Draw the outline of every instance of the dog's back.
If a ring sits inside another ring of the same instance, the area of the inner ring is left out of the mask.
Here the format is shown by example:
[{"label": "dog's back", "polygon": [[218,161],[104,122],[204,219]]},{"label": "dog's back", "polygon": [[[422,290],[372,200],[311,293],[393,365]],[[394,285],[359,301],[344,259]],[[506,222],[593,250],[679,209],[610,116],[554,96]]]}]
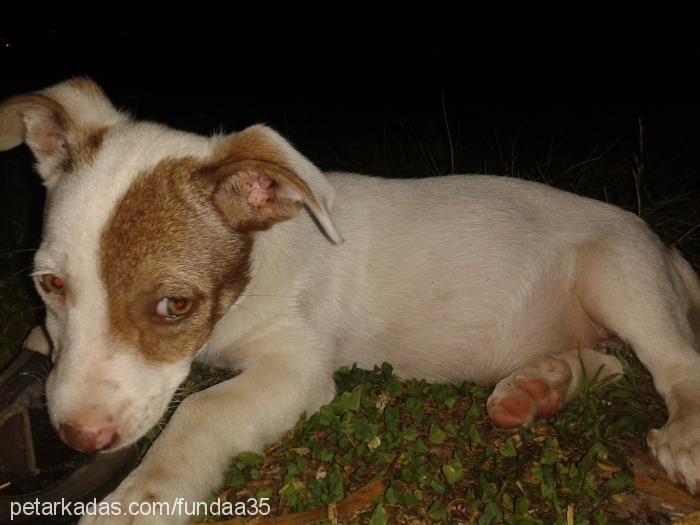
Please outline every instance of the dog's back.
[{"label": "dog's back", "polygon": [[[332,246],[319,235],[312,219],[308,215],[259,234],[252,259],[262,272],[273,264],[289,270],[250,284],[243,309],[234,308],[229,317],[240,333],[249,329],[246,319],[256,324],[257,316],[245,314],[270,308],[274,315],[302,315],[338,354],[336,365],[358,363],[364,367],[391,361],[400,374],[438,380],[491,382],[519,367],[523,362],[557,348],[589,347],[608,332],[583,312],[576,290],[577,275],[585,253],[629,239],[651,239],[647,226],[634,215],[610,205],[523,180],[475,175],[405,180],[391,180],[347,174],[328,175],[336,191],[333,216],[346,241],[341,246]],[[218,328],[230,335],[225,317]],[[661,246],[652,242],[649,249],[662,250]]]}]

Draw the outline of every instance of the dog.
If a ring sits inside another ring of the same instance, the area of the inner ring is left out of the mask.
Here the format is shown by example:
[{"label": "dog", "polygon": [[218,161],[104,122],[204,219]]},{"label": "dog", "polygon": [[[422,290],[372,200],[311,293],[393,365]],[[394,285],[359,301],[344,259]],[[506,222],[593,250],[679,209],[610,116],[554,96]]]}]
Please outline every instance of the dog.
[{"label": "dog", "polygon": [[[622,372],[618,360],[595,350],[598,341],[613,336],[628,343],[650,372],[671,413],[667,424],[649,434],[648,443],[670,477],[694,493],[700,491],[700,282],[688,262],[662,242],[639,217],[611,205],[524,180],[480,175],[394,180],[343,173],[323,173],[272,129],[259,124],[234,134],[206,137],[135,119],[115,109],[100,87],[89,79],[75,78],[35,93],[9,98],[0,107],[0,151],[28,144],[47,192],[43,239],[34,260],[33,280],[46,305],[46,327],[55,364],[46,385],[50,419],[64,442],[82,452],[109,451],[134,443],[158,422],[194,360],[244,371],[238,376],[186,398],[140,464],[108,498],[116,503],[204,499],[221,481],[230,458],[243,451],[259,451],[291,429],[302,412],[311,413],[334,398],[333,370],[355,362],[363,368],[390,361],[398,375],[442,382],[497,384],[486,405],[495,426],[513,428],[553,413],[580,390],[584,368],[611,376]],[[81,523],[186,523],[187,516],[134,516],[84,517]],[[34,331],[29,345],[46,351],[49,345]]]}]

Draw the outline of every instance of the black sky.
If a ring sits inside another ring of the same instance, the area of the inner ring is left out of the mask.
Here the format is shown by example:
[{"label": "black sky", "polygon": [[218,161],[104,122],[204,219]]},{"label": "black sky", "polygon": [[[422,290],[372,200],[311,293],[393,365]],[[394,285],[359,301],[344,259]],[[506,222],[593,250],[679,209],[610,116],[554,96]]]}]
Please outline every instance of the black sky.
[{"label": "black sky", "polygon": [[[475,140],[495,130],[512,137],[526,125],[526,137],[537,142],[577,128],[591,142],[609,143],[623,136],[633,137],[640,118],[659,147],[673,146],[683,152],[694,150],[700,140],[700,44],[634,27],[632,32],[608,31],[605,39],[596,27],[571,28],[566,19],[549,32],[523,23],[516,31],[496,19],[483,20],[476,18],[436,22],[427,16],[407,22],[395,18],[389,22],[321,23],[311,27],[298,27],[290,22],[283,31],[255,20],[239,17],[230,23],[193,22],[188,25],[130,23],[117,30],[87,23],[76,29],[58,24],[6,23],[0,30],[0,64],[3,74],[0,97],[37,89],[75,75],[88,75],[98,81],[119,106],[132,109],[136,115],[207,133],[216,128],[239,129],[253,122],[267,122],[297,136],[356,137],[363,134],[378,134],[387,123],[412,121],[420,124],[439,117],[446,111],[452,124],[465,130],[467,140]],[[340,11],[335,16],[338,21],[345,15]]]}]

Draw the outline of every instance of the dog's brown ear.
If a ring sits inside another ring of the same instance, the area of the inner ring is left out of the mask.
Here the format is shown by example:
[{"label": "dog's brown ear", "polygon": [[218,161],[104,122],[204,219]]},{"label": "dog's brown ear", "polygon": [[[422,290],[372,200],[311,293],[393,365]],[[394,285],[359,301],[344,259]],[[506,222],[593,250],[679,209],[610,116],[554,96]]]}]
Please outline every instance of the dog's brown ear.
[{"label": "dog's brown ear", "polygon": [[78,157],[93,154],[100,141],[105,128],[125,117],[114,108],[99,86],[89,79],[81,78],[74,78],[36,93],[16,96],[0,103],[0,151],[11,149],[24,142],[30,147],[37,160],[37,168],[47,186],[51,186],[61,174],[71,170]]},{"label": "dog's brown ear", "polygon": [[245,230],[264,230],[276,223],[293,218],[305,206],[329,240],[338,245],[344,241],[332,221],[330,213],[334,195],[331,185],[322,173],[276,132],[262,125],[256,125],[232,136],[224,137],[217,146],[214,160],[207,169],[216,184],[214,201],[224,215],[235,228]]}]

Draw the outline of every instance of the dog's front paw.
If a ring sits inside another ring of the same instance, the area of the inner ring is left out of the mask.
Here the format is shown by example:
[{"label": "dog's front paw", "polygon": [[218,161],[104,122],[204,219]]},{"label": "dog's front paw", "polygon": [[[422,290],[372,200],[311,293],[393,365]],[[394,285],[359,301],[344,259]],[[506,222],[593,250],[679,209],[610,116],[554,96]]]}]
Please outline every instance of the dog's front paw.
[{"label": "dog's front paw", "polygon": [[700,412],[695,411],[688,414],[679,414],[660,429],[650,431],[647,437],[647,443],[651,450],[665,470],[669,478],[686,486],[689,492],[694,495],[700,493]]},{"label": "dog's front paw", "polygon": [[118,488],[99,503],[95,509],[81,518],[78,525],[183,525],[189,523],[193,517],[186,514],[185,500],[179,495],[171,494],[168,489],[159,488],[158,484],[139,475],[137,470],[124,480]]}]

